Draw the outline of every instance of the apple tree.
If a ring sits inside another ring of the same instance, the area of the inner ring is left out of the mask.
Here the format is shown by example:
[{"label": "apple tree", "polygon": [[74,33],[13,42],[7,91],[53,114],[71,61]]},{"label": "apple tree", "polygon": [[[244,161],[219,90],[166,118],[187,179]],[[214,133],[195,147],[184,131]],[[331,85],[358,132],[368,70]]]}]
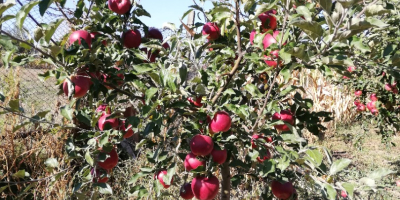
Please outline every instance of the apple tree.
[{"label": "apple tree", "polygon": [[[67,19],[75,24],[72,31],[57,45],[48,43],[60,20],[35,31],[31,40],[23,41],[2,30],[2,38],[17,42],[21,47],[37,49],[43,57],[15,54],[11,47],[3,54],[3,62],[7,67],[37,60],[54,65],[54,69],[42,74],[44,78],[55,77],[60,88],[60,95],[65,95],[70,101],[59,110],[66,120],[64,124],[52,124],[73,131],[64,145],[69,161],[75,165],[74,191],[71,195],[82,196],[94,193],[104,195],[112,193],[112,188],[108,181],[120,163],[120,154],[127,150],[120,144],[128,140],[137,142],[135,147],[151,166],[142,166],[141,171],[134,175],[128,183],[130,187],[129,194],[141,198],[145,197],[164,198],[168,196],[203,199],[229,199],[238,195],[238,188],[243,191],[253,190],[257,196],[267,199],[293,199],[312,198],[336,199],[339,192],[347,194],[351,198],[362,188],[338,175],[351,163],[349,159],[333,160],[329,150],[323,147],[310,145],[303,135],[307,132],[317,135],[326,130],[322,123],[332,120],[332,113],[312,111],[313,100],[306,97],[304,89],[296,81],[296,72],[306,69],[318,70],[328,77],[338,74],[350,77],[343,83],[364,89],[375,83],[353,78],[356,73],[360,75],[366,71],[380,74],[378,67],[383,66],[392,91],[397,87],[393,84],[398,74],[396,62],[397,32],[394,28],[381,34],[389,25],[397,23],[398,14],[394,4],[374,1],[335,1],[326,0],[306,1],[250,0],[212,1],[213,8],[207,11],[200,6],[205,0],[197,0],[182,17],[195,10],[201,20],[192,27],[186,25],[164,24],[173,33],[165,39],[160,30],[146,26],[139,17],[152,17],[138,1],[97,0],[86,2],[82,0],[77,2],[74,18]],[[0,22],[14,18],[21,25],[32,7],[38,4],[45,11],[52,2],[63,8],[65,1],[32,1],[15,16],[2,16]],[[393,113],[379,110],[383,114],[379,126],[393,122]],[[1,4],[0,13],[14,5],[11,1]],[[151,185],[137,185],[139,179],[152,179]],[[173,187],[180,188],[180,194],[168,193]],[[394,91],[387,100],[395,103],[396,96]],[[392,39],[379,44],[379,38],[386,36]],[[345,71],[348,66],[356,66],[356,72]],[[10,104],[9,112],[22,112]],[[43,116],[35,116],[38,122],[43,122]]]}]

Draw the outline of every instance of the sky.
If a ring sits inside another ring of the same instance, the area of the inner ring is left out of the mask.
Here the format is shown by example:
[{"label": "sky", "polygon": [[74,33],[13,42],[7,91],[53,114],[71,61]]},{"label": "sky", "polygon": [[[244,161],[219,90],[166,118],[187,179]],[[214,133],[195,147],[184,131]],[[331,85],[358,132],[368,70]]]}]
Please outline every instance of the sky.
[{"label": "sky", "polygon": [[[194,5],[193,0],[137,0],[142,5],[145,10],[151,14],[151,18],[147,17],[140,17],[139,19],[147,25],[147,26],[152,27],[162,28],[165,22],[170,22],[175,24],[177,26],[181,25],[179,20],[186,11],[190,9],[189,6]],[[75,8],[77,0],[67,0],[66,7]],[[205,4],[205,9],[211,8],[212,3],[208,0]],[[187,22],[185,18],[182,22]],[[195,1],[198,3],[200,2],[198,0]]]}]

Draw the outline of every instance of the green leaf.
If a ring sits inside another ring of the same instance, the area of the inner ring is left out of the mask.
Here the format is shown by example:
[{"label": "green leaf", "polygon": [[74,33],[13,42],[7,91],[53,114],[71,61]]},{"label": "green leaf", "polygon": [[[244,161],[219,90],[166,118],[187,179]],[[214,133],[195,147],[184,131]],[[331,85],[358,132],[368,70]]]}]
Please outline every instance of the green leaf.
[{"label": "green leaf", "polygon": [[368,46],[364,45],[361,39],[356,36],[353,36],[351,43],[351,45],[355,47],[364,53],[368,52],[372,51],[371,50]]},{"label": "green leaf", "polygon": [[165,184],[170,185],[171,185],[171,181],[173,177],[173,176],[175,173],[176,163],[173,163],[167,171],[167,173],[164,177],[163,175],[163,180]]},{"label": "green leaf", "polygon": [[101,184],[96,184],[99,188],[99,192],[102,194],[113,194],[112,189],[109,184],[105,183],[99,183]]},{"label": "green leaf", "polygon": [[176,31],[176,27],[174,23],[171,23],[167,22],[163,24],[163,28],[166,28],[172,30],[172,31]]},{"label": "green leaf", "polygon": [[316,0],[325,11],[326,12],[329,14],[331,13],[332,1],[333,0]]},{"label": "green leaf", "polygon": [[330,175],[334,175],[336,174],[347,167],[348,167],[348,166],[351,162],[351,160],[349,159],[342,159],[334,161],[330,169],[329,175],[330,173]]},{"label": "green leaf", "polygon": [[347,193],[350,197],[350,199],[352,199],[354,194],[354,186],[355,188],[354,184],[350,183],[343,183],[341,184],[344,189],[345,189]]},{"label": "green leaf", "polygon": [[138,173],[133,176],[132,177],[128,182],[128,184],[135,184],[139,178],[145,176],[149,174],[149,173],[140,172]]},{"label": "green leaf", "polygon": [[360,185],[365,185],[370,187],[374,187],[376,186],[375,181],[376,180],[366,177],[364,177],[360,179],[359,182]]},{"label": "green leaf", "polygon": [[375,15],[382,15],[388,13],[390,13],[390,11],[385,9],[382,5],[374,4],[370,4],[367,8],[365,12],[365,14],[367,17]]},{"label": "green leaf", "polygon": [[295,26],[299,27],[301,29],[308,35],[312,38],[315,39],[322,36],[324,31],[323,30],[319,23],[314,21],[307,21],[299,17],[296,18],[290,21],[290,23]]},{"label": "green leaf", "polygon": [[62,116],[71,121],[72,121],[73,117],[74,110],[68,105],[61,107],[60,110]]},{"label": "green leaf", "polygon": [[11,50],[13,51],[8,51],[4,53],[2,58],[3,64],[7,70],[10,66],[9,63],[15,50]]},{"label": "green leaf", "polygon": [[4,192],[3,191],[9,187],[9,185],[5,185],[7,186],[0,187],[0,193]]},{"label": "green leaf", "polygon": [[55,168],[59,166],[59,165],[58,161],[54,158],[48,158],[45,162],[44,164],[48,167],[51,168]]},{"label": "green leaf", "polygon": [[152,64],[146,63],[142,63],[144,64],[134,65],[133,64],[133,68],[136,72],[137,73],[133,72],[133,73],[136,74],[140,74],[153,70],[155,68]]},{"label": "green leaf", "polygon": [[3,102],[4,102],[5,98],[5,96],[4,96],[2,91],[0,91],[0,101]]},{"label": "green leaf", "polygon": [[17,112],[21,111],[20,110],[19,101],[19,99],[14,99],[9,101],[9,105],[12,111]]},{"label": "green leaf", "polygon": [[186,81],[188,73],[188,71],[186,65],[182,65],[179,69],[179,73],[181,82],[180,83],[182,84]]},{"label": "green leaf", "polygon": [[255,85],[251,84],[246,84],[248,85],[245,85],[244,89],[250,93],[253,97],[258,98],[262,97],[263,95],[258,89]]},{"label": "green leaf", "polygon": [[277,168],[281,170],[282,171],[284,171],[290,164],[290,159],[287,157],[289,156],[283,155],[281,158],[276,160],[278,163],[276,167]]},{"label": "green leaf", "polygon": [[255,13],[254,18],[251,19],[253,19],[257,18],[259,15],[263,13],[272,9],[278,1],[274,1],[274,2],[270,4],[266,3],[262,4],[259,6],[258,7]]},{"label": "green leaf", "polygon": [[85,4],[83,0],[79,0],[76,5],[76,10],[75,8],[74,16],[79,19],[82,15],[83,13],[83,8]]},{"label": "green leaf", "polygon": [[375,26],[382,28],[388,26],[390,25],[383,22],[383,21],[376,18],[371,17],[367,17],[366,20],[366,21]]},{"label": "green leaf", "polygon": [[15,0],[7,0],[7,2],[5,3],[0,4],[0,17],[3,13],[3,12],[12,7],[15,5]]},{"label": "green leaf", "polygon": [[65,20],[61,18],[59,19],[58,19],[54,22],[52,22],[47,25],[45,25],[43,26],[44,30],[44,34],[46,42],[49,42],[52,37],[60,24]]},{"label": "green leaf", "polygon": [[2,17],[0,17],[0,24],[2,24],[2,23],[11,19],[15,18],[15,15],[6,15]]},{"label": "green leaf", "polygon": [[304,18],[308,21],[312,21],[312,15],[308,8],[305,6],[298,6],[296,9],[297,13],[303,16],[304,16]]},{"label": "green leaf", "polygon": [[150,102],[152,97],[157,93],[158,89],[153,87],[149,88],[151,89],[146,90],[145,95],[146,100],[145,101],[147,106]]},{"label": "green leaf", "polygon": [[44,16],[45,12],[54,1],[55,0],[41,0],[39,4],[39,11],[42,17]]},{"label": "green leaf", "polygon": [[381,169],[378,169],[369,174],[368,177],[375,180],[379,180],[386,176],[390,174],[396,173],[396,172],[389,169],[383,168],[379,168]]},{"label": "green leaf", "polygon": [[307,150],[306,153],[313,161],[316,165],[316,166],[320,166],[322,162],[323,156],[319,151],[320,150],[314,149],[316,150]]},{"label": "green leaf", "polygon": [[20,178],[24,178],[25,176],[25,170],[20,170],[12,175],[15,177]]},{"label": "green leaf", "polygon": [[337,193],[334,187],[331,185],[327,183],[324,184],[327,194],[329,195],[327,196],[329,200],[336,200]]},{"label": "green leaf", "polygon": [[92,156],[91,158],[91,156],[89,151],[86,151],[85,155],[85,159],[92,167],[94,163]]},{"label": "green leaf", "polygon": [[22,29],[24,21],[31,10],[32,8],[38,4],[39,4],[39,1],[30,1],[30,2],[21,7],[21,8],[16,15],[16,23],[18,28],[21,29]]}]

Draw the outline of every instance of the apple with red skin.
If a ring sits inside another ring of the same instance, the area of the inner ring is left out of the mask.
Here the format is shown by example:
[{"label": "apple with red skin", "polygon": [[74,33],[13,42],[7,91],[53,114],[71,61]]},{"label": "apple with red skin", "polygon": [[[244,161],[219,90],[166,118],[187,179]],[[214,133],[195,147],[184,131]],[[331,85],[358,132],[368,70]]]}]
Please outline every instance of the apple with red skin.
[{"label": "apple with red skin", "polygon": [[260,19],[261,23],[262,32],[264,33],[268,31],[269,30],[275,30],[277,26],[277,20],[275,16],[272,16],[277,13],[276,10],[269,10],[259,15],[258,18]]},{"label": "apple with red skin", "polygon": [[127,48],[138,48],[140,46],[141,42],[141,35],[139,31],[137,30],[128,30],[122,34],[123,41],[123,45]]},{"label": "apple with red skin", "polygon": [[[270,52],[271,55],[270,56],[264,55],[265,59],[266,60],[264,60],[267,65],[271,67],[275,67],[274,68],[278,66],[277,61],[276,61],[279,55],[279,50],[275,50]],[[280,67],[281,66],[283,62],[282,59],[281,59],[279,63]]]},{"label": "apple with red skin", "polygon": [[220,34],[220,30],[217,24],[213,22],[207,22],[203,27],[202,31],[202,35],[208,35],[207,38],[209,41],[213,41],[219,38]]},{"label": "apple with red skin", "polygon": [[123,121],[121,121],[121,125],[120,130],[124,133],[123,138],[129,138],[133,136],[134,134],[133,129],[132,131],[132,126],[130,125],[128,126],[128,130],[125,129],[127,129],[125,125],[125,120]]},{"label": "apple with red skin", "polygon": [[378,109],[374,108],[373,108],[370,110],[371,114],[372,114],[376,116],[377,116],[379,112]]},{"label": "apple with red skin", "polygon": [[95,111],[96,112],[105,112],[106,114],[110,114],[111,112],[111,111],[110,107],[106,104],[101,104],[103,105],[98,106]]},{"label": "apple with red skin", "polygon": [[271,185],[271,189],[274,196],[279,199],[287,199],[291,197],[294,194],[295,190],[291,182],[284,182],[282,183],[276,180],[274,180]]},{"label": "apple with red skin", "polygon": [[196,101],[195,99],[194,101],[192,97],[188,97],[187,100],[192,104],[197,107],[202,107],[203,105],[201,102],[202,98],[203,97],[200,96],[196,97]]},{"label": "apple with red skin", "polygon": [[267,149],[266,151],[266,155],[263,156],[263,158],[259,157],[257,157],[257,161],[260,163],[262,163],[266,160],[268,160],[272,158],[272,156],[271,152]]},{"label": "apple with red skin", "polygon": [[[97,32],[91,32],[90,35],[93,41],[95,39],[96,35],[97,35],[101,34]],[[107,46],[107,41],[105,40],[103,40],[102,43],[104,46]]]},{"label": "apple with red skin", "polygon": [[347,70],[351,73],[352,72],[356,70],[356,67],[354,66],[348,66]]},{"label": "apple with red skin", "polygon": [[354,91],[356,92],[354,93],[356,97],[358,97],[362,95],[362,91],[360,90],[356,90],[358,91]]},{"label": "apple with red skin", "polygon": [[156,177],[166,190],[168,188],[173,184],[173,176],[170,183],[170,185],[166,185],[166,184],[163,179],[164,175],[167,175],[167,171],[165,170],[161,170],[163,171],[159,171],[156,175]]},{"label": "apple with red skin", "polygon": [[227,151],[226,149],[222,150],[218,150],[214,149],[213,150],[211,153],[212,158],[213,162],[220,164],[226,163],[225,162],[227,158]]},{"label": "apple with red skin", "polygon": [[392,91],[392,88],[390,84],[385,84],[384,88],[385,88],[386,91]]},{"label": "apple with red skin", "polygon": [[263,40],[263,45],[264,49],[268,48],[271,44],[276,43],[277,43],[277,37],[279,33],[279,31],[275,31],[274,30],[273,35],[269,34],[269,33],[265,35],[264,39]]},{"label": "apple with red skin", "polygon": [[372,101],[368,103],[367,104],[368,111],[369,109],[370,111],[375,108],[376,108],[376,102],[374,101]]},{"label": "apple with red skin", "polygon": [[346,191],[342,190],[341,193],[341,197],[346,198],[347,198],[347,194]]},{"label": "apple with red skin", "polygon": [[[76,98],[80,98],[86,95],[89,90],[91,83],[92,83],[90,78],[83,76],[80,75],[70,76],[70,81],[73,83],[74,87],[74,93],[73,97]],[[69,91],[68,88],[68,82],[66,79],[63,84],[63,90],[65,95],[68,96]]]},{"label": "apple with red skin", "polygon": [[180,196],[184,199],[192,199],[194,196],[191,186],[191,183],[185,183],[185,184],[181,186],[180,191]]},{"label": "apple with red skin", "polygon": [[254,42],[253,44],[256,33],[256,30],[252,30],[251,34],[250,35],[250,42],[253,46]]},{"label": "apple with red skin", "polygon": [[106,170],[110,170],[114,168],[117,165],[118,161],[118,155],[115,148],[114,148],[110,151],[112,152],[106,153],[110,156],[108,157],[102,162],[98,162],[98,165],[102,168]]},{"label": "apple with red skin", "polygon": [[361,104],[360,100],[356,99],[354,102],[355,107],[356,106],[359,106]]},{"label": "apple with red skin", "polygon": [[213,175],[209,176],[211,177],[206,177],[198,176],[193,179],[191,185],[192,190],[195,197],[200,200],[209,200],[213,199],[217,196],[219,189],[219,180]]},{"label": "apple with red skin", "polygon": [[170,49],[170,47],[168,43],[163,43],[162,45],[164,49]]},{"label": "apple with red skin", "polygon": [[91,173],[92,177],[93,177],[92,181],[96,183],[106,183],[108,180],[107,173],[102,174],[99,169],[94,170],[94,168],[92,168]]},{"label": "apple with red skin", "polygon": [[205,156],[209,155],[212,151],[214,146],[214,143],[211,137],[209,136],[197,134],[190,140],[190,148],[193,154],[199,156]]},{"label": "apple with red skin", "polygon": [[200,166],[206,166],[206,164],[205,160],[201,161],[197,159],[196,155],[192,154],[194,153],[190,153],[185,157],[184,166],[187,171],[191,171],[191,170],[195,169]]},{"label": "apple with red skin", "polygon": [[92,39],[91,35],[85,30],[77,30],[79,31],[74,31],[69,37],[69,43],[72,44],[76,41],[78,40],[78,44],[81,45],[81,39],[82,39],[88,44],[89,48],[91,47],[91,43]]},{"label": "apple with red skin", "polygon": [[131,8],[131,4],[130,0],[108,0],[108,5],[109,9],[118,14],[122,15],[127,13]]},{"label": "apple with red skin", "polygon": [[359,104],[357,107],[357,111],[361,112],[366,110],[366,106],[363,104]]},{"label": "apple with red skin", "polygon": [[163,36],[161,32],[157,29],[156,28],[152,28],[150,29],[149,30],[147,36],[148,39],[157,39],[161,41],[163,40]]},{"label": "apple with red skin", "polygon": [[219,132],[224,132],[228,131],[231,127],[231,123],[232,121],[230,116],[227,112],[223,111],[217,111],[219,112],[215,113],[214,117],[211,121],[209,125],[210,132],[211,134]]},{"label": "apple with red skin", "polygon": [[153,52],[152,51],[148,51],[147,48],[141,48],[140,50],[146,53],[147,55],[147,59],[149,60],[143,60],[143,62],[148,63],[150,60],[150,64],[151,63],[155,62],[158,55],[159,51],[157,50]]},{"label": "apple with red skin", "polygon": [[106,130],[106,128],[110,128],[110,127],[115,130],[118,129],[119,125],[118,119],[114,118],[110,119],[106,119],[112,114],[109,114],[103,113],[101,117],[99,118],[98,122],[98,126],[101,131]]},{"label": "apple with red skin", "polygon": [[265,139],[266,142],[270,143],[274,142],[273,141],[272,137],[268,136],[266,137],[259,134],[256,134],[252,135],[252,137],[251,141],[252,147],[253,149],[257,148],[257,146],[254,141],[254,140],[261,139]]},{"label": "apple with red skin", "polygon": [[373,101],[377,101],[378,99],[375,93],[372,93],[370,96],[370,100]]},{"label": "apple with red skin", "polygon": [[[295,121],[293,115],[290,111],[286,110],[282,110],[280,113],[276,113],[272,116],[272,120],[281,120],[286,122],[290,124],[290,125],[294,125]],[[276,127],[274,128],[280,131],[288,131],[290,130],[288,126],[285,124],[281,125],[277,125],[273,126]]]}]

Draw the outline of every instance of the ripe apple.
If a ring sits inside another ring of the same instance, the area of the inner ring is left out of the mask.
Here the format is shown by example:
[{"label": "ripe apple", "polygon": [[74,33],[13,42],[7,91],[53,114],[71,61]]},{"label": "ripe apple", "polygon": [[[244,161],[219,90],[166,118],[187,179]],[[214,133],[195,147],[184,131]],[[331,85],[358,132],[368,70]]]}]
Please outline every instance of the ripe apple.
[{"label": "ripe apple", "polygon": [[347,194],[346,191],[342,190],[341,192],[341,196],[344,198],[347,198]]},{"label": "ripe apple", "polygon": [[194,101],[192,97],[189,97],[187,98],[190,103],[197,107],[202,107],[203,105],[201,102],[202,98],[203,97],[200,96],[196,97],[196,101],[195,99]]},{"label": "ripe apple", "polygon": [[274,30],[273,35],[269,34],[269,33],[265,35],[264,40],[263,38],[263,43],[264,49],[268,48],[271,44],[276,43],[277,43],[277,37],[279,33],[279,31],[275,31]]},{"label": "ripe apple", "polygon": [[[287,110],[283,110],[279,113],[275,113],[272,117],[272,120],[281,120],[286,122],[292,125],[294,125],[295,121],[292,112]],[[288,131],[290,130],[288,126],[285,124],[281,125],[277,125],[273,126],[276,127],[274,128],[280,131]]]},{"label": "ripe apple", "polygon": [[356,67],[354,66],[348,66],[347,70],[351,73],[352,72],[356,70]]},{"label": "ripe apple", "polygon": [[163,43],[162,45],[164,49],[170,49],[170,47],[168,43]]},{"label": "ripe apple", "polygon": [[214,146],[214,143],[211,137],[209,136],[197,134],[191,139],[190,144],[190,148],[193,154],[196,155],[201,156],[205,156],[209,155],[212,151]]},{"label": "ripe apple", "polygon": [[187,171],[191,171],[191,170],[195,169],[200,166],[204,166],[205,168],[206,164],[205,160],[201,161],[197,159],[196,155],[192,154],[194,153],[190,153],[185,157],[184,166]]},{"label": "ripe apple", "polygon": [[101,131],[106,130],[111,128],[115,130],[118,129],[119,125],[118,119],[116,118],[108,119],[106,118],[110,116],[110,114],[103,113],[103,115],[99,118],[98,122],[98,126]]},{"label": "ripe apple", "polygon": [[109,9],[118,14],[122,15],[127,13],[131,8],[131,4],[130,0],[108,0],[108,5]]},{"label": "ripe apple", "polygon": [[111,151],[111,152],[108,153],[109,157],[108,157],[103,161],[105,162],[98,162],[98,165],[102,168],[106,170],[110,170],[114,168],[117,165],[118,161],[118,155],[115,148],[114,147]]},{"label": "ripe apple", "polygon": [[229,114],[227,112],[223,111],[217,111],[219,112],[215,113],[214,117],[212,120],[209,125],[210,131],[211,133],[224,132],[228,131],[230,129],[231,125],[231,118]]},{"label": "ripe apple", "polygon": [[293,193],[294,195],[294,188],[291,182],[286,182],[282,183],[276,180],[274,180],[273,182],[272,180],[271,188],[273,195],[279,199],[287,199],[292,196]]},{"label": "ripe apple", "polygon": [[91,173],[92,177],[93,177],[92,181],[96,183],[106,183],[108,180],[107,173],[101,173],[99,169],[94,170],[94,168],[92,168]]},{"label": "ripe apple", "polygon": [[257,148],[257,146],[254,141],[255,140],[259,139],[263,139],[267,142],[270,143],[274,142],[273,141],[272,137],[268,136],[266,137],[259,134],[256,134],[252,135],[252,137],[251,141],[252,147],[253,149]]},{"label": "ripe apple", "polygon": [[191,185],[192,190],[195,197],[200,200],[209,200],[213,199],[217,196],[219,188],[219,180],[213,175],[209,176],[211,177],[204,177],[198,176],[193,179]]},{"label": "ripe apple", "polygon": [[259,15],[258,17],[260,20],[262,24],[261,26],[263,34],[269,30],[275,30],[277,26],[277,20],[275,16],[272,16],[277,13],[276,10],[269,10]]},{"label": "ripe apple", "polygon": [[194,196],[191,186],[191,184],[189,183],[185,183],[185,184],[181,186],[180,191],[180,196],[184,199],[192,199]]},{"label": "ripe apple", "polygon": [[226,149],[222,150],[218,150],[214,149],[213,150],[211,153],[213,162],[220,164],[226,163],[225,162],[227,158],[227,151]]},{"label": "ripe apple", "polygon": [[96,112],[105,112],[107,114],[111,114],[111,110],[109,106],[107,104],[103,104],[99,106],[98,106],[95,111]]},{"label": "ripe apple", "polygon": [[376,108],[376,102],[374,101],[372,101],[368,103],[367,104],[368,111],[369,109],[370,111],[375,108]]},{"label": "ripe apple", "polygon": [[153,52],[151,50],[149,51],[148,52],[147,48],[142,48],[139,50],[141,50],[147,54],[147,58],[148,60],[143,60],[143,62],[148,63],[149,60],[151,64],[152,63],[155,62],[158,55],[159,51],[157,50]]},{"label": "ripe apple", "polygon": [[216,23],[212,22],[207,22],[203,27],[202,31],[202,35],[208,35],[207,39],[210,41],[213,41],[217,39],[220,35],[220,30]]},{"label": "ripe apple", "polygon": [[163,40],[163,36],[161,32],[157,29],[156,28],[153,28],[149,29],[147,36],[147,38],[152,39],[159,39],[161,41]]},{"label": "ripe apple", "polygon": [[255,29],[253,30],[252,31],[250,35],[250,43],[253,44],[255,44],[253,42],[256,34],[256,30]]},{"label": "ripe apple", "polygon": [[[274,68],[278,66],[276,60],[278,59],[279,55],[279,50],[274,50],[270,52],[270,56],[264,55],[265,59],[265,63],[269,66]],[[281,66],[283,62],[282,59],[281,59],[279,63],[280,67]]]},{"label": "ripe apple", "polygon": [[134,134],[133,129],[132,131],[132,127],[130,124],[128,127],[128,131],[125,125],[125,120],[120,123],[122,123],[120,129],[120,130],[124,133],[123,138],[129,138],[133,136]]},{"label": "ripe apple", "polygon": [[[93,41],[95,39],[96,35],[97,35],[101,34],[97,32],[91,32],[90,35]],[[105,40],[103,40],[102,43],[104,46],[107,46],[107,41]]]},{"label": "ripe apple", "polygon": [[173,184],[173,176],[170,183],[170,185],[167,185],[165,184],[163,179],[164,175],[167,175],[167,171],[165,170],[161,170],[163,171],[158,172],[156,176],[156,177],[166,190],[168,188]]},{"label": "ripe apple", "polygon": [[387,83],[386,85],[385,83],[385,87],[384,87],[386,91],[392,91],[392,86],[391,85]]},{"label": "ripe apple", "polygon": [[[75,75],[70,77],[70,81],[73,83],[74,87],[74,93],[73,97],[76,98],[80,98],[86,95],[90,87],[91,79],[87,77],[79,75]],[[63,90],[65,95],[68,96],[69,91],[68,88],[68,82],[66,79],[63,84]]]},{"label": "ripe apple", "polygon": [[141,42],[141,35],[139,31],[137,30],[128,30],[122,34],[123,41],[123,45],[127,48],[138,48],[140,46]]},{"label": "ripe apple", "polygon": [[372,93],[370,96],[371,101],[377,101],[378,99],[375,93]]},{"label": "ripe apple", "polygon": [[363,104],[359,104],[357,107],[357,111],[361,112],[366,110],[366,106]]},{"label": "ripe apple", "polygon": [[379,112],[378,109],[374,108],[373,108],[370,110],[371,114],[372,114],[376,116],[377,116]]},{"label": "ripe apple", "polygon": [[354,93],[356,97],[358,97],[362,95],[362,91],[360,90],[356,90],[358,91],[354,91],[356,92]]},{"label": "ripe apple", "polygon": [[360,100],[356,99],[354,102],[355,107],[356,106],[359,106],[361,104]]},{"label": "ripe apple", "polygon": [[263,158],[259,157],[257,157],[257,161],[260,163],[262,163],[266,160],[268,160],[272,158],[272,156],[271,152],[267,149],[266,151],[266,155],[263,156]]},{"label": "ripe apple", "polygon": [[92,38],[89,33],[85,30],[77,30],[79,31],[74,31],[69,37],[69,43],[72,44],[76,41],[78,40],[78,44],[81,45],[81,39],[83,39],[88,45],[90,49],[91,45]]}]

